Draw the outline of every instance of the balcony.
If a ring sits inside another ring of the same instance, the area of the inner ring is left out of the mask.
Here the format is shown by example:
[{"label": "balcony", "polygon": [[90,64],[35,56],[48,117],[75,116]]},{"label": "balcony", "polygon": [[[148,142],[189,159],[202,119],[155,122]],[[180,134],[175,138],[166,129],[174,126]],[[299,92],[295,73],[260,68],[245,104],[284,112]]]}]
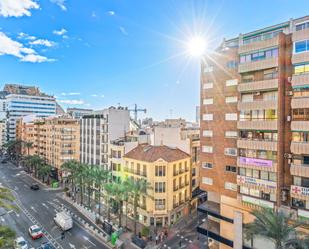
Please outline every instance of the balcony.
[{"label": "balcony", "polygon": [[291,84],[292,82],[292,87],[301,86],[303,86],[308,85],[309,81],[309,73],[303,73],[305,74],[301,74],[295,75],[295,73],[292,77]]},{"label": "balcony", "polygon": [[242,139],[238,139],[237,142],[237,147],[240,148],[254,149],[258,150],[262,150],[277,151],[277,142],[275,141],[256,140]]},{"label": "balcony", "polygon": [[273,109],[277,109],[278,107],[278,101],[276,100],[259,100],[261,101],[243,102],[238,102],[238,110],[258,110]]},{"label": "balcony", "polygon": [[309,177],[309,165],[307,164],[291,164],[290,171],[291,175],[299,176],[304,177]]},{"label": "balcony", "polygon": [[173,176],[177,176],[179,173],[178,169],[177,171],[175,171],[173,172]]},{"label": "balcony", "polygon": [[275,193],[277,188],[277,183],[275,182],[265,180],[256,178],[250,177],[245,176],[237,175],[237,184],[243,186],[256,189],[264,189],[273,193]]},{"label": "balcony", "polygon": [[291,142],[291,152],[295,154],[309,154],[309,143],[303,142]]},{"label": "balcony", "polygon": [[173,208],[176,208],[180,205],[178,203],[173,203]]},{"label": "balcony", "polygon": [[278,57],[274,57],[263,60],[255,61],[239,64],[238,71],[239,73],[243,73],[252,71],[256,71],[270,68],[277,67],[278,67]]},{"label": "balcony", "polygon": [[237,166],[239,167],[250,168],[260,170],[275,172],[277,169],[277,162],[276,162],[272,160],[262,159],[246,157],[238,157],[237,162]]},{"label": "balcony", "polygon": [[291,124],[291,130],[294,131],[309,131],[309,121],[292,121]]},{"label": "balcony", "polygon": [[305,62],[309,61],[309,52],[304,52],[300,53],[294,54],[292,56],[292,64],[296,64]]},{"label": "balcony", "polygon": [[221,215],[220,212],[220,204],[212,201],[205,201],[205,202],[197,207],[197,211],[205,214],[210,215],[216,218],[229,222],[229,223],[233,223],[233,219],[231,219]]},{"label": "balcony", "polygon": [[294,31],[292,35],[292,40],[293,42],[296,41],[304,40],[309,39],[309,29],[302,29],[304,30]]},{"label": "balcony", "polygon": [[173,191],[177,191],[179,188],[179,186],[174,186],[173,189]]},{"label": "balcony", "polygon": [[243,82],[238,85],[238,91],[241,92],[248,92],[266,90],[270,90],[277,89],[278,87],[278,79],[276,78],[277,79],[273,79],[258,81],[256,81],[244,83]]},{"label": "balcony", "polygon": [[240,199],[243,204],[245,204],[251,208],[260,207],[266,208],[270,208],[273,209],[274,207],[274,203],[269,201],[264,200],[257,198],[256,198],[250,196],[242,195],[241,194]]},{"label": "balcony", "polygon": [[261,130],[277,130],[277,120],[256,120],[250,121],[252,120],[247,120],[245,121],[238,121],[237,126],[238,129],[244,129]]},{"label": "balcony", "polygon": [[278,46],[279,42],[279,36],[277,36],[270,39],[263,40],[249,43],[250,44],[241,44],[239,47],[239,53],[247,53],[253,51],[259,50],[272,47]]},{"label": "balcony", "polygon": [[300,186],[292,185],[291,186],[290,193],[291,197],[294,197],[295,198],[304,200],[309,201],[309,188]]},{"label": "balcony", "polygon": [[298,98],[293,97],[291,103],[291,105],[292,109],[301,108],[309,108],[309,97],[296,97]]}]

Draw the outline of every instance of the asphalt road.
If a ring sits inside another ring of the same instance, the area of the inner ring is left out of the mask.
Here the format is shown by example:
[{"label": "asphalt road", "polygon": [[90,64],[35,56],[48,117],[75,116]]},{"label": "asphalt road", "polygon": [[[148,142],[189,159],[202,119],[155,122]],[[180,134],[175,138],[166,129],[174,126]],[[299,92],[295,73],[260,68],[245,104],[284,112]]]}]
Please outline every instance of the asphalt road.
[{"label": "asphalt road", "polygon": [[[70,205],[59,197],[59,191],[51,190],[40,184],[40,190],[34,191],[30,189],[31,184],[37,183],[21,169],[9,163],[5,164],[0,164],[0,184],[13,190],[17,198],[16,204],[22,209],[18,213],[12,212],[1,216],[1,214],[5,214],[5,210],[0,210],[0,220],[1,224],[7,224],[15,230],[18,236],[23,236],[29,243],[32,247],[37,248],[42,243],[46,241],[51,240],[61,248],[66,249],[87,249],[98,248],[107,249],[108,247],[103,244],[82,227],[74,222],[74,227],[65,234],[65,239],[61,241],[61,230],[54,223],[53,219],[57,211],[60,211],[61,203],[70,208],[72,207]],[[35,223],[44,228],[46,235],[42,238],[34,241],[33,242],[28,234],[28,228]],[[75,209],[74,212],[87,221],[87,219]]]}]

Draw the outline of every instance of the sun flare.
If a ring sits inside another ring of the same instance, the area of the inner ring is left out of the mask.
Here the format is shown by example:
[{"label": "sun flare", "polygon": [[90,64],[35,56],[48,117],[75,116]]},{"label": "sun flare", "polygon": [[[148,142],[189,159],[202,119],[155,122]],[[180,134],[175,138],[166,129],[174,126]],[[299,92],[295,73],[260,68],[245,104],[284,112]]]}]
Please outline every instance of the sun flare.
[{"label": "sun flare", "polygon": [[199,57],[203,55],[206,51],[207,45],[206,39],[200,36],[195,36],[190,39],[187,44],[187,51],[189,55],[195,57]]}]

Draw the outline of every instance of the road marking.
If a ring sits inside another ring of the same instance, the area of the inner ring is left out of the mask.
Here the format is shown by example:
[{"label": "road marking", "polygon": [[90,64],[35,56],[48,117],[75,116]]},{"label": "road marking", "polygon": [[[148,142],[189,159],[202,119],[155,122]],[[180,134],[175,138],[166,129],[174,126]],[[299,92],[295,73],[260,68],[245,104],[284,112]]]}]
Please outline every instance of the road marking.
[{"label": "road marking", "polygon": [[24,184],[24,187],[28,188],[28,185]]},{"label": "road marking", "polygon": [[83,238],[94,246],[97,246],[91,241],[90,241],[88,237],[84,236],[83,237]]},{"label": "road marking", "polygon": [[1,221],[4,222],[5,222],[5,220],[2,216],[1,218]]},{"label": "road marking", "polygon": [[48,206],[44,203],[42,203],[42,207],[43,206],[48,209]]},{"label": "road marking", "polygon": [[37,213],[39,211],[35,211],[37,210],[32,206],[31,205],[31,209],[35,212]]},{"label": "road marking", "polygon": [[74,245],[70,243],[69,244],[70,248],[75,249],[76,248],[75,245]]},{"label": "road marking", "polygon": [[14,189],[17,191],[19,190],[19,189],[16,185]]}]

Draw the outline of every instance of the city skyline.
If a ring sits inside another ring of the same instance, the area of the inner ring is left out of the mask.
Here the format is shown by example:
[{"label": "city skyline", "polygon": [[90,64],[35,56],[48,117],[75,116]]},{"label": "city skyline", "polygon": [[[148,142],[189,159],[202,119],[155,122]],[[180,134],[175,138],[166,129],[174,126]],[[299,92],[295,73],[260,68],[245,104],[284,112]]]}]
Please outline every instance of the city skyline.
[{"label": "city skyline", "polygon": [[[15,12],[8,8],[3,8],[0,14],[0,43],[1,87],[6,83],[16,83],[39,86],[42,91],[56,96],[62,106],[101,109],[119,103],[130,108],[136,103],[140,106],[148,109],[148,113],[142,117],[150,116],[156,119],[183,117],[191,121],[195,120],[195,108],[198,104],[199,86],[199,59],[187,57],[185,42],[193,35],[208,35],[210,48],[217,47],[224,37],[229,38],[235,37],[241,31],[246,31],[281,22],[291,17],[295,18],[306,14],[302,8],[304,1],[300,1],[296,4],[287,1],[273,2],[276,7],[276,14],[269,8],[264,8],[266,1],[261,1],[254,6],[256,11],[264,11],[263,19],[255,20],[250,19],[252,6],[249,2],[237,3],[200,1],[182,2],[154,2],[140,3],[137,11],[131,3],[109,1],[104,4],[98,1],[92,1],[91,5],[78,1],[29,1],[30,5],[20,9],[15,8]],[[243,14],[239,17],[232,16],[235,9]],[[15,1],[17,5],[20,1]]]}]

